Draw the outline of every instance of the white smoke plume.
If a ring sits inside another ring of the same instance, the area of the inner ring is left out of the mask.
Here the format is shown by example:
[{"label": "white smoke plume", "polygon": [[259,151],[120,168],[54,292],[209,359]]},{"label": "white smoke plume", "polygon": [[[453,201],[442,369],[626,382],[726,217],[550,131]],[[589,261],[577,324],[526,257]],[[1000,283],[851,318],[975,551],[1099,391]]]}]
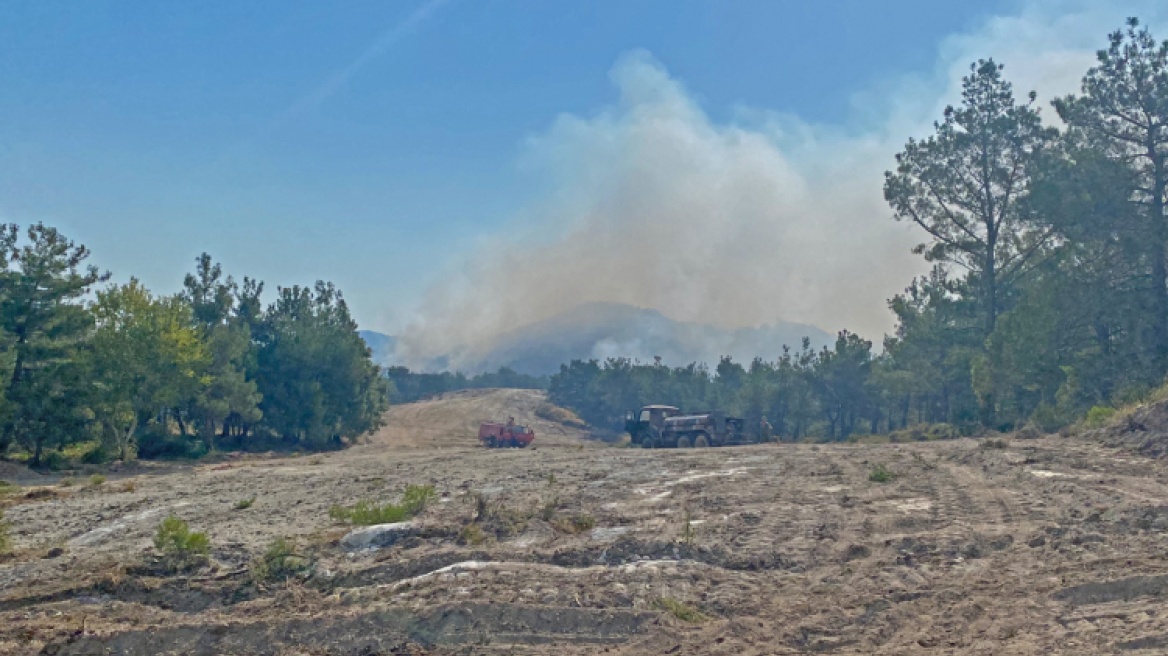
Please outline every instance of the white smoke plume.
[{"label": "white smoke plume", "polygon": [[[945,104],[959,101],[960,78],[976,58],[991,57],[1002,63],[1019,99],[1034,88],[1044,105],[1054,96],[1072,92],[1111,32],[1134,8],[1032,1],[1015,15],[991,19],[975,32],[951,37],[941,45],[936,70],[856,95],[856,122],[869,125],[867,130],[831,126],[751,108],[739,108],[736,120],[722,125],[711,120],[684,85],[647,52],[632,52],[616,63],[610,75],[619,99],[594,116],[560,115],[546,132],[529,140],[525,163],[548,173],[552,191],[505,233],[487,241],[454,273],[433,290],[399,345],[399,359],[415,364],[450,354],[452,368],[471,366],[499,335],[590,301],[614,301],[655,309],[674,319],[731,328],[790,321],[813,324],[831,332],[847,328],[877,341],[893,327],[886,302],[927,266],[909,250],[924,237],[909,225],[895,223],[882,196],[883,173],[909,137],[926,137]],[[1163,11],[1147,5],[1144,16],[1157,21]],[[1047,105],[1042,112],[1050,121],[1055,113]]]}]

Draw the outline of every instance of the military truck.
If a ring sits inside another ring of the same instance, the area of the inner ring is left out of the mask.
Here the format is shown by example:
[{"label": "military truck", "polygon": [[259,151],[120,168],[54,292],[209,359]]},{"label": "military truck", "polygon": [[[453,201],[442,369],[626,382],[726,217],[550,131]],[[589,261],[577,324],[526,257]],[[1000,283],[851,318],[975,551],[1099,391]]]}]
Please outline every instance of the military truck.
[{"label": "military truck", "polygon": [[684,414],[677,407],[662,405],[646,405],[638,411],[628,411],[626,415],[625,430],[630,434],[633,444],[646,448],[680,448],[721,446],[754,443],[744,432],[744,422],[741,418],[729,417],[718,411]]}]

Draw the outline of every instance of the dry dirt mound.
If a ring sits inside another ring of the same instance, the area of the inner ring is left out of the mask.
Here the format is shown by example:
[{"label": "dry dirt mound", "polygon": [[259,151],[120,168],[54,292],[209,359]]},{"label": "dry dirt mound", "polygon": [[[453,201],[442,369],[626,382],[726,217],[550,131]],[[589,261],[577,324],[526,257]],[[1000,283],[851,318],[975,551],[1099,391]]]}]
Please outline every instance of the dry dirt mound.
[{"label": "dry dirt mound", "polygon": [[47,477],[37,473],[25,466],[10,462],[0,461],[0,480],[21,485],[27,485],[46,484]]},{"label": "dry dirt mound", "polygon": [[1134,411],[1121,415],[1109,425],[1092,433],[1093,437],[1100,439],[1109,446],[1134,449],[1146,456],[1158,458],[1168,456],[1168,401],[1158,401],[1137,407]]},{"label": "dry dirt mound", "polygon": [[537,390],[497,389],[481,389],[451,392],[417,402],[392,407],[385,415],[385,425],[369,439],[371,443],[397,448],[449,448],[474,447],[478,445],[477,433],[482,421],[504,421],[513,416],[518,424],[532,427],[536,434],[535,446],[575,446],[581,444],[587,432],[538,417],[535,412],[546,400],[546,393]]}]

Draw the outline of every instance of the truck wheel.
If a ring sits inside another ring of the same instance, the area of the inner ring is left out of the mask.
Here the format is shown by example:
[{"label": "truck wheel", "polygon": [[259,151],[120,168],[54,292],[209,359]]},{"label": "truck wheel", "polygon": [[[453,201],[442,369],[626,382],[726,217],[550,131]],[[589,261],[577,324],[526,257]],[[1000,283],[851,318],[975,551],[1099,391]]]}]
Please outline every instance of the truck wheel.
[{"label": "truck wheel", "polygon": [[694,442],[694,446],[697,448],[706,448],[710,446],[708,438],[704,435],[699,435]]},{"label": "truck wheel", "polygon": [[689,437],[685,436],[680,436],[677,441],[677,448],[691,448],[692,445]]},{"label": "truck wheel", "polygon": [[653,448],[653,440],[647,436],[641,439],[643,440],[640,443],[640,448],[649,449]]}]

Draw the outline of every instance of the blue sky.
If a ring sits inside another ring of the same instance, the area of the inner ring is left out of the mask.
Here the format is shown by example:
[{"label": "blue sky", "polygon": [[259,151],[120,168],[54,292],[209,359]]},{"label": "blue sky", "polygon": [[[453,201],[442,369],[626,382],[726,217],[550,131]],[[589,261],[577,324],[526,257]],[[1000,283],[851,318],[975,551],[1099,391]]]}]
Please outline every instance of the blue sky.
[{"label": "blue sky", "polygon": [[[1012,2],[808,2],[678,0],[574,2],[451,0],[447,2],[312,2],[276,1],[173,3],[87,1],[66,3],[8,1],[0,29],[0,219],[24,224],[42,219],[91,247],[95,262],[122,279],[134,274],[159,292],[175,291],[199,252],[210,251],[233,275],[258,277],[271,286],[331,279],[345,291],[362,326],[397,332],[413,319],[431,289],[489,248],[507,248],[509,230],[528,230],[564,184],[528,156],[533,144],[548,140],[566,116],[591,121],[623,101],[610,73],[625,54],[640,50],[680,86],[711,125],[731,125],[750,107],[846,138],[882,130],[863,103],[888,104],[881,90],[910,93],[947,74],[946,50],[968,51],[959,35],[993,35],[995,16],[1024,16],[1031,4]],[[1114,25],[1097,25],[1097,45]],[[780,311],[775,318],[809,320]]]}]

